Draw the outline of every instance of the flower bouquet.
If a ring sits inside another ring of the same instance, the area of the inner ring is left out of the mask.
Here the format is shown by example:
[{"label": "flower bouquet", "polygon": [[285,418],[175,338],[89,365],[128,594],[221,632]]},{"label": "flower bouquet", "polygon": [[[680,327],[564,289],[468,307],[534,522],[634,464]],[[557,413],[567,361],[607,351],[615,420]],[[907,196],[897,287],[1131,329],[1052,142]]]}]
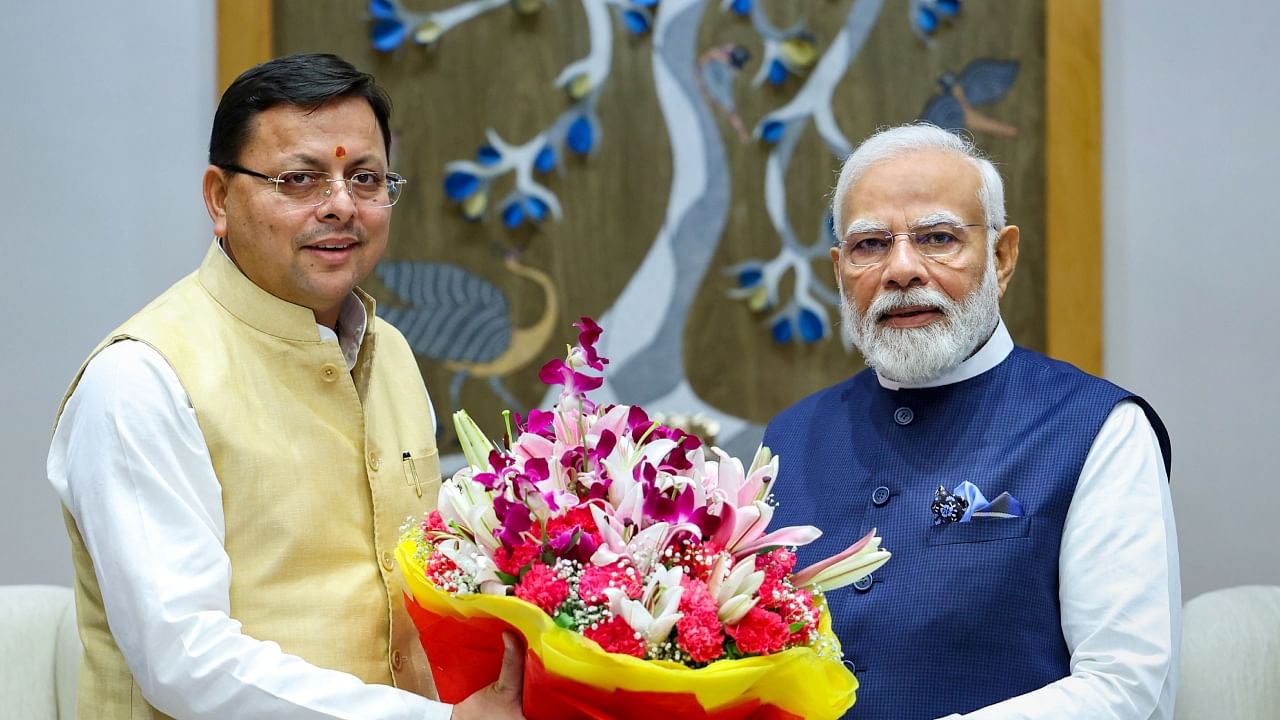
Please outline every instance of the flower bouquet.
[{"label": "flower bouquet", "polygon": [[468,465],[441,485],[437,510],[406,525],[397,554],[409,588],[405,599],[431,664],[441,700],[456,703],[497,678],[503,648],[500,633],[513,629],[526,643],[524,711],[528,718],[648,718],[658,711],[682,718],[838,718],[854,703],[857,681],[841,662],[840,644],[831,631],[822,592],[856,582],[889,559],[873,531],[840,554],[795,573],[792,547],[812,542],[821,532],[808,525],[765,532],[773,512],[769,491],[778,474],[779,459],[762,447],[749,467],[680,429],[653,422],[639,406],[596,406],[586,395],[601,384],[606,361],[594,348],[602,330],[588,318],[581,318],[579,344],[541,369],[541,380],[564,388],[552,411],[531,410],[527,418],[505,412],[506,436],[500,445],[488,440],[463,410],[453,417]]}]

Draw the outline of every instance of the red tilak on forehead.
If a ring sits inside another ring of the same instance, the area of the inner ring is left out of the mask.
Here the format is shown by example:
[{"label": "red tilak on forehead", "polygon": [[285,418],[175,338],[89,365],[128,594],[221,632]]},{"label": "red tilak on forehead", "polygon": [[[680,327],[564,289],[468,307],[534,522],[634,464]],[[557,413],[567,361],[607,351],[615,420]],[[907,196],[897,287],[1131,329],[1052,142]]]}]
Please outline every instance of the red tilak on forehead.
[{"label": "red tilak on forehead", "polygon": [[344,146],[337,146],[335,150],[335,157],[340,159],[346,157],[347,152]]}]

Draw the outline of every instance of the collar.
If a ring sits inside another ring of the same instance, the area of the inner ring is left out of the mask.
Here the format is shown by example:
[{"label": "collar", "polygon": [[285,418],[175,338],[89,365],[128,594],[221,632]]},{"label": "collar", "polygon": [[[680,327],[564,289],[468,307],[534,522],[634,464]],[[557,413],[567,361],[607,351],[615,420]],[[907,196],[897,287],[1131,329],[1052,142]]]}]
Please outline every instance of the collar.
[{"label": "collar", "polygon": [[975,377],[992,369],[1005,360],[1014,348],[1014,343],[1001,317],[994,332],[981,348],[955,368],[939,377],[923,383],[915,384],[900,383],[877,374],[877,379],[883,388],[893,390],[935,387],[958,383]]},{"label": "collar", "polygon": [[284,339],[302,342],[337,342],[350,370],[354,367],[368,328],[368,320],[374,313],[374,300],[357,287],[345,300],[340,310],[336,331],[315,322],[314,311],[281,299],[269,293],[248,279],[227,255],[221,239],[215,239],[198,271],[199,282],[208,290],[215,300],[240,320],[261,331]]}]

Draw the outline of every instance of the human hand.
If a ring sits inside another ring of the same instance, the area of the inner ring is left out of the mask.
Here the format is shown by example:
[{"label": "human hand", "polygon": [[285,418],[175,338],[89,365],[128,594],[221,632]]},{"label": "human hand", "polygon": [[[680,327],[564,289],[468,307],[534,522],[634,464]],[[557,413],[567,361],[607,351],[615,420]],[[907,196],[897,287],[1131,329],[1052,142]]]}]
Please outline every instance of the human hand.
[{"label": "human hand", "polygon": [[475,692],[453,708],[451,720],[525,720],[522,711],[523,663],[524,657],[522,648],[511,633],[503,633],[504,651],[499,676],[495,682]]}]

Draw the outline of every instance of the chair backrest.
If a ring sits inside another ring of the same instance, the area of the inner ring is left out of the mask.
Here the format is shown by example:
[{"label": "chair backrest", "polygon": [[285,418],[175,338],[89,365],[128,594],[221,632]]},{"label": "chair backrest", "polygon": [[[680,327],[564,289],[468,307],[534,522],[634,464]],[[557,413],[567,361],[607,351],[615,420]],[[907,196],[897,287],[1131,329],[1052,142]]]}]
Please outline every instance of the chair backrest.
[{"label": "chair backrest", "polygon": [[37,585],[0,586],[0,717],[36,720],[73,720],[75,716],[76,681],[82,649],[76,625],[73,591],[69,588]]},{"label": "chair backrest", "polygon": [[1280,586],[1241,586],[1205,593],[1187,602],[1184,608],[1180,667],[1175,715],[1177,720],[1258,720],[1280,718]]}]

